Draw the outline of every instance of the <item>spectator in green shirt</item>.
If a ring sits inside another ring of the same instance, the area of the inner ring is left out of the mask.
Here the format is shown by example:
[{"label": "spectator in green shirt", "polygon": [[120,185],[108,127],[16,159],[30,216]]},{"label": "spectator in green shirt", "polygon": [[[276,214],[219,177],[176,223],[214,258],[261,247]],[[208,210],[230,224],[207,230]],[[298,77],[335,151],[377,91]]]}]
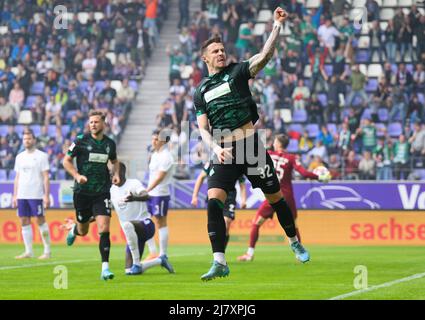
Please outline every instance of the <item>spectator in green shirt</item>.
[{"label": "spectator in green shirt", "polygon": [[368,151],[372,153],[375,149],[377,144],[377,130],[375,126],[370,120],[370,119],[367,118],[363,120],[363,123],[360,128],[357,129],[356,136],[361,136],[362,138],[362,152]]},{"label": "spectator in green shirt", "polygon": [[410,146],[403,133],[395,143],[393,151],[394,155],[394,160],[393,158],[395,172],[395,176],[396,180],[400,180],[403,173],[403,179],[407,178],[409,171],[408,165],[409,161],[409,154]]},{"label": "spectator in green shirt", "polygon": [[381,137],[383,138],[378,139],[378,143],[373,153],[374,158],[376,163],[376,168],[377,180],[393,180],[392,169],[392,165],[393,151],[392,144],[391,140],[386,141],[385,137]]}]

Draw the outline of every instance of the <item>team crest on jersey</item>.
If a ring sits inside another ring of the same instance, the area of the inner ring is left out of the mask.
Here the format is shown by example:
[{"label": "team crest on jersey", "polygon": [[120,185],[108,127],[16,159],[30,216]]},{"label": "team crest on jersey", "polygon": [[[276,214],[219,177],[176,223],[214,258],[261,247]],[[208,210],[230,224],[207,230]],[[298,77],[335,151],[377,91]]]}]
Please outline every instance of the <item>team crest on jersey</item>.
[{"label": "team crest on jersey", "polygon": [[93,149],[91,145],[88,145],[87,148],[88,151],[91,151]]},{"label": "team crest on jersey", "polygon": [[107,144],[106,151],[109,155],[110,149],[109,144],[108,146]]},{"label": "team crest on jersey", "polygon": [[211,176],[215,173],[214,169],[211,169],[209,175],[210,176]]},{"label": "team crest on jersey", "polygon": [[226,83],[229,79],[229,75],[227,74],[223,77],[223,81],[226,81]]}]

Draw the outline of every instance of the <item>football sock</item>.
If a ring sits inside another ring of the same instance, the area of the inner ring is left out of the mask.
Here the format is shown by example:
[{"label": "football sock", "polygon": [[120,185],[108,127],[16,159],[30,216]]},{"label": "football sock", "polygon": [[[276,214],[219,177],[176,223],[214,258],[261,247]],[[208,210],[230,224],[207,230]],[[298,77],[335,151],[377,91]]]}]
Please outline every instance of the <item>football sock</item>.
[{"label": "football sock", "polygon": [[168,227],[161,227],[163,228],[159,228],[159,242],[160,252],[160,256],[165,255],[167,254],[168,244],[168,235],[169,235],[168,231]]},{"label": "football sock", "polygon": [[298,236],[293,236],[295,237],[288,237],[289,243],[291,244],[295,242],[299,241],[297,237]]},{"label": "football sock", "polygon": [[73,235],[78,236],[80,235],[78,232],[77,224],[76,223],[73,227],[72,232]]},{"label": "football sock", "polygon": [[225,244],[226,230],[225,223],[223,215],[223,209],[224,205],[220,200],[212,198],[208,200],[208,233],[210,240],[212,248],[213,253],[218,252],[224,254],[225,250]]},{"label": "football sock", "polygon": [[145,262],[144,261],[141,265],[144,272],[145,270],[158,265],[161,265],[161,260],[160,258],[156,258]]},{"label": "football sock", "polygon": [[252,224],[250,235],[250,244],[249,244],[251,248],[255,248],[257,242],[259,237],[259,230],[260,226],[254,223],[255,224]]},{"label": "football sock", "polygon": [[111,245],[110,238],[110,233],[108,232],[103,232],[105,233],[100,233],[99,250],[102,258],[102,262],[108,262],[109,260],[110,249]]},{"label": "football sock", "polygon": [[277,215],[280,224],[285,231],[286,235],[289,237],[295,237],[296,235],[295,223],[293,217],[291,210],[286,202],[282,197],[278,202],[271,204]]},{"label": "football sock", "polygon": [[230,236],[231,235],[226,234],[225,239],[225,248],[227,248],[228,243]]},{"label": "football sock", "polygon": [[146,241],[147,246],[148,244],[149,253],[152,254],[157,254],[157,250],[155,240],[155,238],[153,237],[151,238],[150,239]]},{"label": "football sock", "polygon": [[213,254],[214,260],[218,262],[223,265],[227,265],[224,253],[222,252],[214,252]]},{"label": "football sock", "polygon": [[248,256],[249,255],[252,256],[254,255],[254,249],[255,251],[254,247],[249,247],[247,251]]},{"label": "football sock", "polygon": [[25,225],[27,226],[22,226],[22,235],[25,247],[25,252],[32,255],[33,253],[33,244],[32,246],[33,238],[33,233],[32,226],[30,225]]},{"label": "football sock", "polygon": [[44,253],[46,254],[50,254],[50,234],[48,225],[46,222],[41,225],[39,225],[39,230],[42,240],[44,247]]},{"label": "football sock", "polygon": [[301,243],[301,236],[299,230],[299,228],[296,228],[296,234],[299,242]]},{"label": "football sock", "polygon": [[130,251],[132,256],[133,264],[140,265],[140,255],[138,243],[138,237],[136,233],[134,225],[130,222],[124,222],[122,225],[123,229],[127,242]]}]

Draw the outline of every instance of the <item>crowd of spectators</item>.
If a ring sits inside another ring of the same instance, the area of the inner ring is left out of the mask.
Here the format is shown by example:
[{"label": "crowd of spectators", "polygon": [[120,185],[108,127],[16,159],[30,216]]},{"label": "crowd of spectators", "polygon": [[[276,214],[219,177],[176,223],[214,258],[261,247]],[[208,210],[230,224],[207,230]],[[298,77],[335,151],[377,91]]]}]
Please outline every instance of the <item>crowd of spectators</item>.
[{"label": "crowd of spectators", "polygon": [[[192,98],[194,90],[207,72],[199,54],[200,45],[211,36],[218,35],[223,39],[229,63],[248,59],[260,51],[272,28],[271,12],[279,5],[285,8],[290,14],[274,56],[259,75],[250,81],[251,90],[259,108],[260,118],[255,127],[265,130],[267,146],[271,148],[273,133],[287,133],[291,139],[288,151],[299,154],[303,164],[311,170],[320,165],[327,165],[335,179],[425,179],[425,114],[424,109],[425,77],[425,17],[423,9],[416,6],[384,8],[374,0],[365,0],[369,22],[357,28],[350,15],[352,7],[347,0],[321,0],[315,8],[294,0],[278,1],[202,0],[202,7],[189,18],[184,7],[189,1],[180,1],[179,45],[168,49],[170,60],[170,91],[160,110],[157,119],[157,127],[173,129],[173,142],[185,141],[198,159],[209,159],[201,141],[188,141],[187,133],[179,126],[184,121],[189,121],[190,130],[196,130],[196,117]],[[200,168],[192,163],[179,165],[179,178],[193,177]],[[270,21],[261,20],[267,12]],[[177,155],[179,150],[171,144]],[[394,13],[388,16],[388,10]]]},{"label": "crowd of spectators", "polygon": [[79,1],[63,0],[57,1],[35,0],[1,0],[0,6],[0,180],[12,179],[15,155],[22,150],[21,141],[22,132],[28,127],[33,130],[38,140],[38,147],[49,154],[52,178],[61,179],[67,178],[60,161],[67,149],[77,135],[86,132],[87,115],[91,109],[100,109],[106,113],[107,125],[106,134],[118,142],[138,90],[138,86],[143,77],[152,51],[158,40],[159,31],[167,14],[167,0],[85,0]]}]

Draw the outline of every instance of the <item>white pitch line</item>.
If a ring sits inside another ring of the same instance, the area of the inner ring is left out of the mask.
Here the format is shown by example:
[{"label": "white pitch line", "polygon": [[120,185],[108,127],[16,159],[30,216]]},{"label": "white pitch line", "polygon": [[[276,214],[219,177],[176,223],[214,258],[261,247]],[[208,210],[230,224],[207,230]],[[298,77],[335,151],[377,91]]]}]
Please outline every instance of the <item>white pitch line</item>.
[{"label": "white pitch line", "polygon": [[[86,259],[84,260],[74,260],[54,261],[46,263],[42,263],[30,264],[14,266],[6,266],[0,267],[0,271],[6,270],[19,269],[26,268],[39,267],[51,265],[69,264],[89,262],[98,261],[98,259],[92,259],[88,260]],[[172,257],[181,257],[192,256],[201,255],[205,255],[208,253],[197,253],[195,254],[174,254],[169,256]],[[109,259],[112,260],[119,260],[116,258],[114,259]]]},{"label": "white pitch line", "polygon": [[378,285],[369,287],[369,288],[354,291],[341,295],[328,299],[330,300],[340,300],[349,297],[362,294],[368,292],[376,290],[382,288],[390,287],[390,286],[401,283],[425,277],[425,273],[418,273],[420,274],[415,274],[411,276],[395,280]]},{"label": "white pitch line", "polygon": [[90,260],[72,260],[58,261],[54,261],[46,263],[29,264],[16,266],[8,266],[0,267],[0,271],[5,270],[18,269],[25,268],[38,267],[42,266],[55,265],[75,263],[85,262],[92,261],[98,261],[93,259],[92,259]]}]

